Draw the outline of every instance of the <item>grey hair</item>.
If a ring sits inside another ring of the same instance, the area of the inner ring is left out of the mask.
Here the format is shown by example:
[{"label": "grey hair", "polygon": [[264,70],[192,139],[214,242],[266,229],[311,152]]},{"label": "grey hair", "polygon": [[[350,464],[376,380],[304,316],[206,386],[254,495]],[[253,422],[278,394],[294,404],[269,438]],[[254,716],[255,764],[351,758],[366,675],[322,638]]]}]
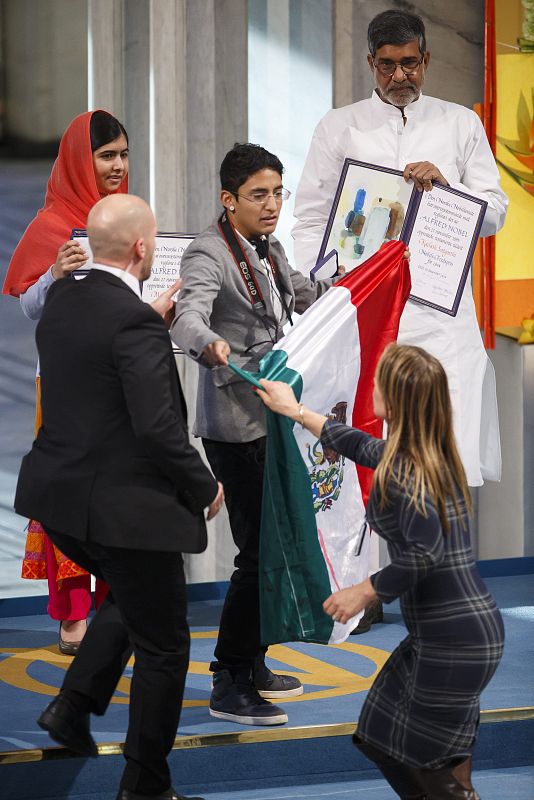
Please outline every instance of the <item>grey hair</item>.
[{"label": "grey hair", "polygon": [[402,11],[389,10],[381,13],[374,17],[369,24],[367,35],[369,50],[374,59],[377,50],[386,45],[404,45],[418,38],[420,52],[423,56],[426,51],[425,27],[422,19],[417,15]]}]

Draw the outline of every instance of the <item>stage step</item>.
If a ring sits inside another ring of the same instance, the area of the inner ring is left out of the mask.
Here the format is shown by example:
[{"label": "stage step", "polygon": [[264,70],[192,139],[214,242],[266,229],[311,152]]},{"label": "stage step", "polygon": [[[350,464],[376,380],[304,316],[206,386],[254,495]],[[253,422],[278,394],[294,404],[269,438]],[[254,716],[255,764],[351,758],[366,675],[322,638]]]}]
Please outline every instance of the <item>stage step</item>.
[{"label": "stage step", "polygon": [[[200,792],[204,800],[399,800],[397,796],[383,779],[376,777],[377,772],[362,773],[352,780],[339,780],[337,774],[325,775],[320,782],[302,780],[298,783],[286,780],[274,781],[262,781],[246,780],[214,785],[204,785],[196,784],[192,786],[176,784],[176,788],[188,794]],[[473,774],[473,782],[483,800],[531,800],[534,796],[534,766],[501,769],[476,770]],[[65,789],[58,794],[38,795],[49,800],[110,800],[116,799],[116,788],[104,792],[96,783],[92,790],[80,793],[74,787]]]},{"label": "stage step", "polygon": [[[208,800],[227,800],[230,796],[247,800],[277,800],[301,797],[349,799],[355,787],[371,799],[387,800],[386,788],[378,779],[378,774],[352,745],[350,735],[353,725],[327,725],[296,729],[284,728],[178,739],[170,757],[171,771],[177,787],[186,794],[200,794]],[[3,800],[114,800],[124,762],[120,753],[120,745],[101,745],[99,759],[83,759],[72,757],[62,748],[0,754],[0,795]],[[484,785],[490,786],[493,774],[504,785],[507,775],[513,775],[518,793],[500,792],[498,799],[532,800],[534,794],[534,709],[518,710],[514,713],[487,712],[480,731],[475,758],[475,767]],[[484,788],[483,800],[497,800],[497,794],[490,793]],[[530,794],[521,794],[524,784],[530,780]]]}]

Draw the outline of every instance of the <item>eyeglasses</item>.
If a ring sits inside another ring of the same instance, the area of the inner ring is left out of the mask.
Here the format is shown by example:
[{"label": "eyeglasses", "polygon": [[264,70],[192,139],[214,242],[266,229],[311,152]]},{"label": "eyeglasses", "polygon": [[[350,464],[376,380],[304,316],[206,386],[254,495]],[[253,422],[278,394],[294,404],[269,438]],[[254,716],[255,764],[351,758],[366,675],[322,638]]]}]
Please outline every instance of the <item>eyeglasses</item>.
[{"label": "eyeglasses", "polygon": [[272,195],[277,203],[281,203],[289,198],[291,194],[291,192],[285,188],[283,188],[272,193],[265,191],[253,191],[249,196],[236,193],[235,196],[240,197],[258,205],[264,205]]},{"label": "eyeglasses", "polygon": [[423,62],[424,56],[419,59],[413,58],[406,58],[399,62],[396,62],[388,60],[382,60],[377,63],[373,62],[373,66],[383,75],[387,77],[392,77],[399,66],[405,75],[412,75],[417,71]]}]

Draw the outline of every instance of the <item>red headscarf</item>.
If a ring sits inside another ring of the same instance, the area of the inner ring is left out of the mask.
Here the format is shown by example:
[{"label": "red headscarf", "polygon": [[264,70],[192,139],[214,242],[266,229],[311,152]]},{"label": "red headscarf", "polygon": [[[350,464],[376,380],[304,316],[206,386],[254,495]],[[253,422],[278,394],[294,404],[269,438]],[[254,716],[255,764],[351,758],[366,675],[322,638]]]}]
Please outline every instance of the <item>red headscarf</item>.
[{"label": "red headscarf", "polygon": [[[63,134],[56,159],[48,183],[44,206],[29,225],[14,252],[9,265],[2,293],[17,296],[23,293],[32,285],[55,263],[59,246],[70,239],[72,228],[85,228],[89,211],[100,198],[94,173],[90,136],[90,123],[93,112],[85,112],[74,119]],[[126,175],[118,190],[119,194],[128,192],[128,179]]]}]

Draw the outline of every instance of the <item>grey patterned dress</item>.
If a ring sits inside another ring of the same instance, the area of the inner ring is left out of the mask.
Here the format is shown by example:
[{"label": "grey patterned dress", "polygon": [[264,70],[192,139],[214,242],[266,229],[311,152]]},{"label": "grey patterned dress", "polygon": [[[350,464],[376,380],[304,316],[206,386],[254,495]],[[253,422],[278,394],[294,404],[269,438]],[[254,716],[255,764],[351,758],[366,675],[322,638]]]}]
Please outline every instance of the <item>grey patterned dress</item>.
[{"label": "grey patterned dress", "polygon": [[[358,736],[408,766],[436,768],[455,757],[465,758],[472,753],[479,719],[479,697],[497,669],[503,650],[504,633],[501,615],[479,574],[471,550],[468,513],[462,501],[458,515],[451,500],[447,505],[449,531],[444,535],[436,508],[427,502],[427,518],[416,511],[405,494],[393,485],[388,490],[388,504],[379,509],[377,490],[372,491],[367,510],[367,518],[372,529],[387,542],[391,564],[372,576],[371,581],[380,599],[386,604],[399,597],[408,635],[393,652],[374,682],[365,701],[358,724]],[[327,421],[320,441],[361,465],[373,468],[379,463],[385,442],[339,423]]]}]

